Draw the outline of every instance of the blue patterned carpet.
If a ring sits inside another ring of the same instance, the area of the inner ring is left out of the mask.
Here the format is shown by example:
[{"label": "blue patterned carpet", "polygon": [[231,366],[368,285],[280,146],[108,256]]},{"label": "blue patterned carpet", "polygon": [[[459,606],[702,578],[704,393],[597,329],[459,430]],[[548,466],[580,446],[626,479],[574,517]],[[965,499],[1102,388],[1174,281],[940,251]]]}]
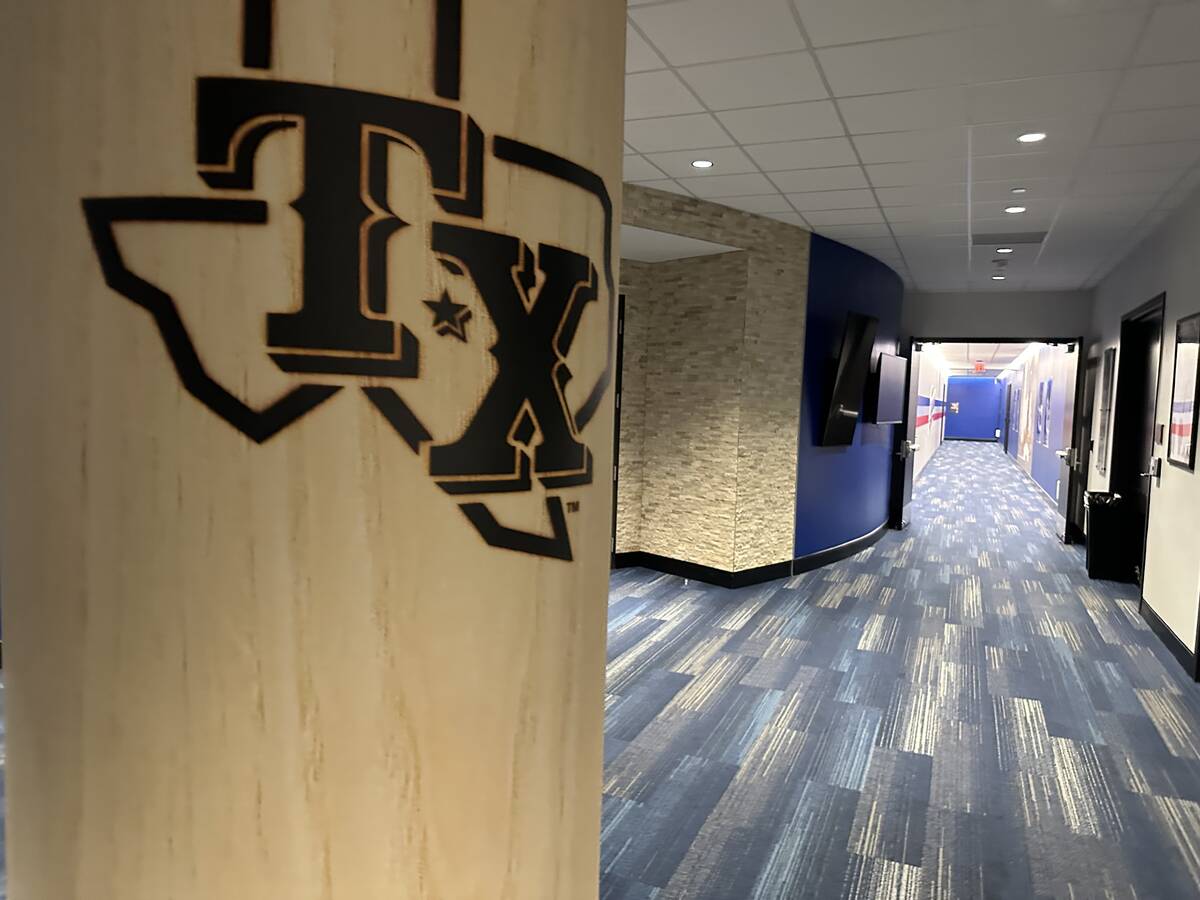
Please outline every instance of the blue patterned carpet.
[{"label": "blue patterned carpet", "polygon": [[611,581],[601,896],[606,900],[622,898],[856,898],[1187,898],[1200,896],[1200,692],[1138,615],[1133,587],[1087,579],[1080,550],[1057,542],[1046,496],[992,444],[947,443],[938,451],[918,486],[912,525],[846,562],[790,579],[730,592],[637,568],[615,572]]}]

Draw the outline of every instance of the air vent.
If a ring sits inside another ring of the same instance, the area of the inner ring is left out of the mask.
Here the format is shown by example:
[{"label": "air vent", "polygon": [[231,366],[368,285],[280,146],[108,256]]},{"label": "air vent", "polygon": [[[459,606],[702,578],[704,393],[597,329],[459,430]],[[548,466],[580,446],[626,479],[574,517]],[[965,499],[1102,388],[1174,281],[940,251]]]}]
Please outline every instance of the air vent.
[{"label": "air vent", "polygon": [[1039,244],[1043,242],[1048,232],[1027,232],[1021,233],[974,234],[972,243],[977,246],[983,245],[1006,246],[1024,244]]}]

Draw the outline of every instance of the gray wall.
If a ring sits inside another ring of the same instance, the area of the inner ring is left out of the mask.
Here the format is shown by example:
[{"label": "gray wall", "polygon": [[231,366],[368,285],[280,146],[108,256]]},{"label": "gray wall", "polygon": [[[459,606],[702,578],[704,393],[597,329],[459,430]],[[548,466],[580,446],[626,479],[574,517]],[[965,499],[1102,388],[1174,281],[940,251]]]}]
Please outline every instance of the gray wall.
[{"label": "gray wall", "polygon": [[913,336],[931,338],[1016,338],[1087,337],[1093,332],[1093,296],[1091,291],[1032,292],[987,292],[906,293],[902,323],[902,339]]},{"label": "gray wall", "polygon": [[[1097,289],[1093,332],[1098,338],[1091,352],[1098,354],[1108,347],[1118,346],[1121,316],[1165,291],[1166,307],[1159,380],[1156,422],[1169,427],[1176,321],[1200,310],[1200,192],[1194,193],[1172,216],[1105,277]],[[1164,457],[1163,475],[1152,487],[1144,593],[1145,600],[1186,646],[1195,651],[1200,598],[1200,475],[1165,463],[1165,447],[1157,445],[1155,454]],[[1093,489],[1106,489],[1108,480],[1093,467],[1088,484]]]}]

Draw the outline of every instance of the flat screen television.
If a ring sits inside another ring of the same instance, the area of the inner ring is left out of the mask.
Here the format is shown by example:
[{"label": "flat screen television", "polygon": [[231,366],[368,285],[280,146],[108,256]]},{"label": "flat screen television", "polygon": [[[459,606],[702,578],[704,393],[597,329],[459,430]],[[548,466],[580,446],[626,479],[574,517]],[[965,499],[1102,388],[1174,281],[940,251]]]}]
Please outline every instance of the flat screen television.
[{"label": "flat screen television", "polygon": [[862,409],[878,322],[878,318],[856,313],[849,313],[846,319],[821,441],[821,446],[843,446],[851,444]]},{"label": "flat screen television", "polygon": [[873,401],[871,420],[876,424],[898,424],[903,423],[907,382],[908,362],[905,358],[890,354],[884,353],[879,356],[879,363],[872,386],[871,397]]}]

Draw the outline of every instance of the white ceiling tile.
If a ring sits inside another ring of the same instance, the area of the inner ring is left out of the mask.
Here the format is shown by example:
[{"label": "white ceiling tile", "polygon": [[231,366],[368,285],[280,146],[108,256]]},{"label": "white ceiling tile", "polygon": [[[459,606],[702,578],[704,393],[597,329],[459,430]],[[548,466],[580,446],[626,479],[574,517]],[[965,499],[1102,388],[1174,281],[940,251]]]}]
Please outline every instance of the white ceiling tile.
[{"label": "white ceiling tile", "polygon": [[1128,69],[1113,102],[1113,109],[1119,110],[1200,104],[1200,62],[1193,62]]},{"label": "white ceiling tile", "polygon": [[735,4],[724,0],[680,0],[676,2],[631,11],[630,17],[672,65],[679,66],[802,49],[807,46],[786,0],[739,0]]},{"label": "white ceiling tile", "polygon": [[813,192],[789,193],[788,198],[796,209],[805,213],[811,210],[830,210],[874,207],[876,204],[873,192],[868,189],[858,189],[856,190],[837,190]]},{"label": "white ceiling tile", "polygon": [[894,239],[890,237],[856,238],[846,237],[841,242],[860,250],[875,253],[882,253],[898,255],[898,248]]},{"label": "white ceiling tile", "polygon": [[934,34],[923,36],[829,48],[816,51],[835,97],[958,85],[967,81],[970,68],[970,49],[960,34]]},{"label": "white ceiling tile", "polygon": [[[1031,199],[1063,196],[1068,190],[1071,179],[1069,173],[1055,177],[1028,177],[1017,179],[1010,178],[993,181],[979,180],[973,182],[971,191],[973,200],[1010,200],[1017,204],[1023,199]],[[1025,194],[1016,195],[1012,193],[1012,188],[1025,188]]]},{"label": "white ceiling tile", "polygon": [[990,27],[974,29],[965,45],[968,51],[970,80],[978,82],[1067,73],[1115,67],[1127,58],[1137,37],[1142,16],[1141,12],[1115,12],[1038,20],[1035,27],[1028,20],[1014,19]]},{"label": "white ceiling tile", "polygon": [[1200,142],[1186,142],[1119,146],[1115,147],[1097,147],[1090,150],[1083,157],[1081,172],[1099,174],[1117,172],[1151,171],[1161,169],[1186,168],[1196,163],[1200,156]]},{"label": "white ceiling tile", "polygon": [[902,236],[954,236],[959,237],[964,244],[967,231],[965,222],[960,223],[928,222],[891,222],[891,229],[898,239]]},{"label": "white ceiling tile", "polygon": [[665,68],[666,64],[650,44],[633,28],[626,28],[626,73],[632,73]]},{"label": "white ceiling tile", "polygon": [[665,173],[642,157],[638,155],[625,155],[623,161],[623,180],[632,182],[662,179]]},{"label": "white ceiling tile", "polygon": [[627,75],[625,83],[625,119],[648,118],[698,112],[703,111],[703,107],[674,73],[669,71],[657,71]]},{"label": "white ceiling tile", "polygon": [[812,168],[834,167],[853,164],[858,161],[847,137],[821,139],[746,146],[746,151],[767,172]]},{"label": "white ceiling tile", "polygon": [[965,203],[967,198],[967,184],[955,184],[929,185],[913,187],[876,187],[876,194],[881,204],[886,207],[898,207],[925,204],[944,204]]},{"label": "white ceiling tile", "polygon": [[[757,171],[753,162],[739,147],[724,147],[689,150],[666,151],[658,153],[647,154],[646,158],[668,176],[678,178],[689,178],[693,177],[706,178]],[[711,169],[698,169],[692,166],[692,162],[698,159],[703,159],[714,163]]]},{"label": "white ceiling tile", "polygon": [[735,143],[709,113],[629,121],[625,125],[625,138],[627,143],[638,151],[646,153],[704,147],[721,147]]},{"label": "white ceiling tile", "polygon": [[804,228],[808,228],[808,224],[800,214],[793,212],[784,212],[782,213],[770,214],[766,217],[782,222]]},{"label": "white ceiling tile", "polygon": [[780,194],[737,197],[725,197],[717,201],[721,205],[757,214],[765,214],[789,212],[794,211],[786,199]]},{"label": "white ceiling tile", "polygon": [[1119,70],[1080,73],[975,84],[967,88],[968,108],[971,124],[982,124],[1064,116],[1075,116],[1103,110],[1120,75]]},{"label": "white ceiling tile", "polygon": [[[973,156],[1056,154],[1076,154],[1087,146],[1097,126],[1098,118],[1093,115],[1085,117],[1031,120],[1000,124],[975,125],[971,130],[971,144]],[[1027,144],[1019,141],[1018,136],[1030,132],[1042,132],[1048,136],[1041,142]]]},{"label": "white ceiling tile", "polygon": [[876,164],[869,165],[865,167],[872,184],[877,187],[960,183],[966,181],[967,167],[965,160],[944,159],[939,160]]},{"label": "white ceiling tile", "polygon": [[907,222],[920,223],[965,223],[967,218],[967,207],[965,203],[901,206],[884,206],[883,210],[886,218],[893,223]]},{"label": "white ceiling tile", "polygon": [[994,181],[1010,179],[1016,187],[1026,179],[1068,176],[1074,172],[1078,159],[1078,155],[1039,153],[1035,152],[1006,155],[978,156],[972,162],[972,171],[975,178],[985,181]]},{"label": "white ceiling tile", "polygon": [[849,237],[861,237],[865,238],[890,236],[891,232],[887,224],[865,224],[863,225],[825,225],[818,229],[820,233],[836,240]]},{"label": "white ceiling tile", "polygon": [[909,131],[856,135],[852,139],[864,164],[899,162],[948,158],[962,158],[967,156],[967,129],[961,126],[956,128],[916,131]]},{"label": "white ceiling tile", "polygon": [[1172,187],[1181,175],[1180,170],[1169,169],[1149,172],[1124,172],[1099,175],[1095,174],[1082,174],[1076,180],[1073,193],[1079,196],[1102,196],[1124,194],[1151,194],[1156,195]]},{"label": "white ceiling tile", "polygon": [[804,216],[813,227],[822,227],[834,225],[855,225],[880,224],[884,222],[882,214],[876,206],[868,208],[815,211],[805,211]]},{"label": "white ceiling tile", "polygon": [[679,183],[671,179],[660,179],[657,180],[638,182],[638,187],[643,188],[650,188],[672,193],[680,194],[686,196],[695,196]]},{"label": "white ceiling tile", "polygon": [[763,175],[756,173],[719,175],[697,178],[689,178],[683,184],[698,197],[710,199],[748,195],[776,193],[776,189]]},{"label": "white ceiling tile", "polygon": [[967,124],[969,120],[967,108],[967,89],[960,86],[841,98],[838,103],[851,134],[937,128]]},{"label": "white ceiling tile", "polygon": [[1140,143],[1200,140],[1200,105],[1165,109],[1116,112],[1106,117],[1095,142],[1099,145],[1118,145]]},{"label": "white ceiling tile", "polygon": [[805,192],[831,190],[850,189],[869,186],[865,175],[859,166],[822,168],[772,173],[769,178],[784,192]]},{"label": "white ceiling tile", "polygon": [[737,140],[743,143],[761,143],[812,139],[844,135],[845,131],[833,103],[827,100],[795,104],[735,110],[719,113],[718,117]]},{"label": "white ceiling tile", "polygon": [[1193,2],[1159,6],[1155,11],[1136,53],[1134,64],[1170,63],[1200,60],[1200,3]]},{"label": "white ceiling tile", "polygon": [[688,67],[679,72],[712,110],[721,110],[826,99],[828,95],[810,53],[799,52]]},{"label": "white ceiling tile", "polygon": [[906,0],[902,3],[891,0],[796,0],[796,7],[815,46],[860,42],[962,28],[970,23],[970,4],[965,0]]}]

